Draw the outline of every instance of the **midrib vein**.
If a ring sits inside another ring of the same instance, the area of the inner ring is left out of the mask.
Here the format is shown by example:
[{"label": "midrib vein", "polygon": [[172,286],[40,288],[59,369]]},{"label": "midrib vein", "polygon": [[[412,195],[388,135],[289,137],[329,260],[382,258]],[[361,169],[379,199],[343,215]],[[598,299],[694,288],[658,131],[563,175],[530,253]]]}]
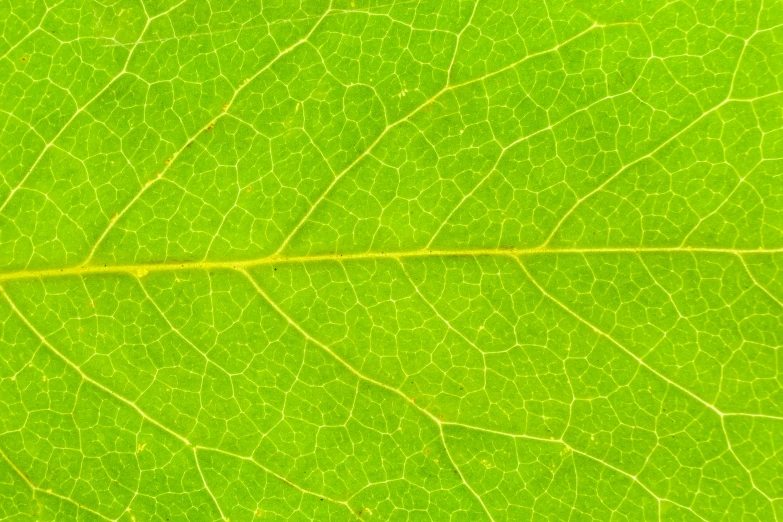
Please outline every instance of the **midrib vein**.
[{"label": "midrib vein", "polygon": [[127,273],[142,277],[152,272],[160,272],[184,270],[246,269],[258,266],[332,261],[371,260],[418,258],[501,256],[524,256],[570,254],[652,254],[656,253],[663,254],[685,253],[700,254],[714,253],[740,256],[752,254],[766,254],[783,253],[783,248],[771,249],[735,249],[698,247],[659,247],[574,248],[536,247],[532,248],[458,249],[454,250],[434,249],[393,252],[376,252],[352,254],[327,254],[300,256],[280,255],[276,254],[254,259],[227,261],[199,261],[123,264],[90,264],[59,268],[13,271],[0,273],[0,282],[25,279],[40,279],[73,275],[116,274]]}]

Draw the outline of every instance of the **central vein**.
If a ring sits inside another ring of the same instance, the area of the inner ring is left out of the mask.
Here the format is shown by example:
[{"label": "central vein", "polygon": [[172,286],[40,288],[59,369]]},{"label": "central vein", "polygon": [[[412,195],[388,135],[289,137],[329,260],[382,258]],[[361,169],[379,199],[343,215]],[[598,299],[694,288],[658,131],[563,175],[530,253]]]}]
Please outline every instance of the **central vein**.
[{"label": "central vein", "polygon": [[648,254],[707,253],[739,255],[783,253],[783,248],[771,249],[750,249],[666,247],[567,248],[545,247],[524,249],[476,249],[454,250],[422,250],[398,252],[375,252],[348,254],[324,254],[300,256],[282,255],[277,254],[254,259],[243,260],[166,262],[129,264],[90,264],[59,268],[48,268],[0,273],[0,282],[21,279],[36,279],[72,275],[109,274],[129,273],[141,278],[151,272],[186,270],[243,269],[256,266],[333,261],[370,260],[439,257],[525,256],[544,255],[589,254]]}]

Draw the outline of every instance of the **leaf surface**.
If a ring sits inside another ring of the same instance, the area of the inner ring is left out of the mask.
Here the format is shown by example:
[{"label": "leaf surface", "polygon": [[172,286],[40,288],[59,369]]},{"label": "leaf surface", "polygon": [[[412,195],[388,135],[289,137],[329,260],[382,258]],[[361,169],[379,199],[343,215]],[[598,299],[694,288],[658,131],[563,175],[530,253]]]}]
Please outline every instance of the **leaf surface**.
[{"label": "leaf surface", "polygon": [[274,520],[514,521],[519,520],[706,521],[783,519],[783,6],[780,0],[659,1],[505,0],[116,0],[10,1],[0,12],[0,516],[9,520],[229,521]]}]

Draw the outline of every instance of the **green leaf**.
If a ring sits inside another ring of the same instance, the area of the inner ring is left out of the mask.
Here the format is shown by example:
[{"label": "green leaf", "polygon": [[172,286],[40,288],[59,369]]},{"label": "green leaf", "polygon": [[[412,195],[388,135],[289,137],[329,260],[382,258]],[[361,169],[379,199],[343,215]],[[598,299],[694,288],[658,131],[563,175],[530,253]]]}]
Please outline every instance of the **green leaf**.
[{"label": "green leaf", "polygon": [[783,519],[783,5],[774,0],[7,0],[0,13],[0,520],[218,521],[292,520],[463,521],[771,521]]}]

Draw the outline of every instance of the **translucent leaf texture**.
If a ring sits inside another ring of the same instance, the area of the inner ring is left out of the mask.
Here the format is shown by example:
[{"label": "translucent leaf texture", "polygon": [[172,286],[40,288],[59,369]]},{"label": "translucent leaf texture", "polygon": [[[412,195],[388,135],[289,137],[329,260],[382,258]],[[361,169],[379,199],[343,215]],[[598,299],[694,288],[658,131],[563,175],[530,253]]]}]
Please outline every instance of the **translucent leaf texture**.
[{"label": "translucent leaf texture", "polygon": [[0,17],[0,519],[18,521],[528,521],[770,521],[783,519],[783,4],[772,0],[3,0]]}]

